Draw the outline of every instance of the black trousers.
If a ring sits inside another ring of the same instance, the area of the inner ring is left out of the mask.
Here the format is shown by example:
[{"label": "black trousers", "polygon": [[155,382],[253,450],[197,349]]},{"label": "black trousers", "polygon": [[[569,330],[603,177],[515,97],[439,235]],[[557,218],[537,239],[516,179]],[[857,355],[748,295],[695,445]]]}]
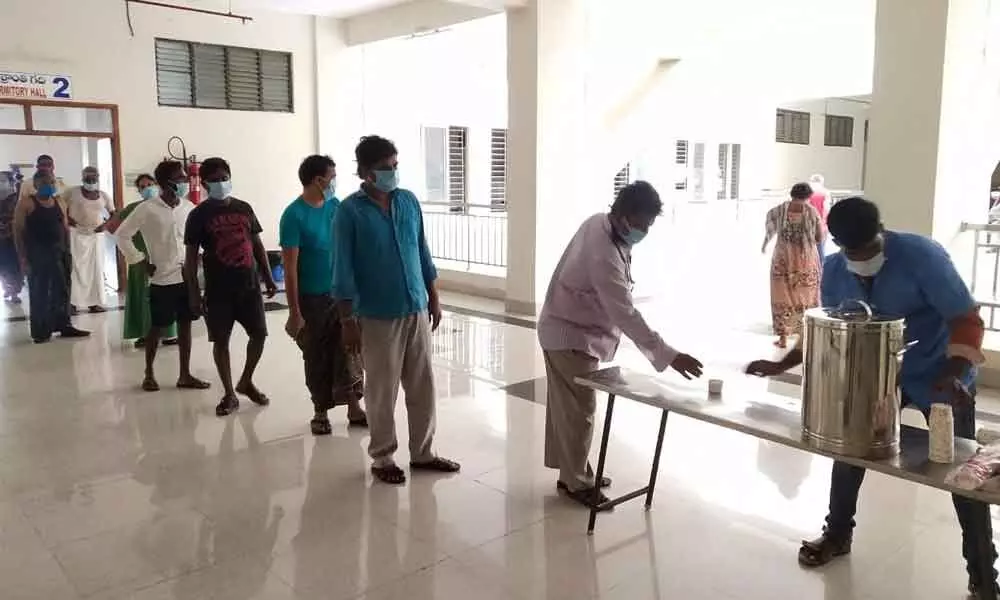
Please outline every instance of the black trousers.
[{"label": "black trousers", "polygon": [[69,254],[61,250],[40,248],[28,251],[29,272],[28,276],[30,311],[30,334],[33,339],[48,339],[52,334],[70,326],[69,311],[69,271],[70,267]]},{"label": "black trousers", "polygon": [[[850,535],[855,525],[854,517],[856,513],[858,496],[866,471],[862,468],[840,462],[835,462],[832,471],[829,512],[826,521],[827,526],[826,531],[829,536],[842,539]],[[992,527],[989,508],[987,504],[953,494],[952,499],[962,532],[962,551],[967,564],[967,573],[980,584],[977,565],[980,559],[979,551],[972,532],[988,531],[992,540]],[[953,407],[955,436],[970,439],[975,439],[975,406],[973,402],[966,405]],[[993,559],[997,557],[995,546],[991,544]],[[925,420],[929,415],[929,411],[924,411]]]}]

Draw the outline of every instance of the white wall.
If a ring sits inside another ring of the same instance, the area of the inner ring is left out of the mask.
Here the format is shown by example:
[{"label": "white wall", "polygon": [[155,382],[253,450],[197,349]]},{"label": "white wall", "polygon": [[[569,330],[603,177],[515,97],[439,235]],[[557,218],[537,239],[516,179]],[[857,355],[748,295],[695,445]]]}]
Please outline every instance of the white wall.
[{"label": "white wall", "polygon": [[[770,189],[785,189],[796,182],[807,181],[812,174],[821,173],[826,181],[826,186],[830,189],[861,190],[864,155],[864,127],[868,114],[868,102],[833,98],[799,102],[781,103],[778,108],[811,113],[810,144],[806,145],[773,142],[770,149],[769,168],[771,175],[766,187]],[[826,115],[849,116],[854,118],[853,144],[851,148],[825,146],[825,123]],[[772,141],[774,132],[770,131]]]},{"label": "white wall", "polygon": [[[111,103],[119,105],[124,170],[128,173],[152,169],[165,154],[167,138],[176,135],[184,138],[188,151],[203,159],[217,154],[232,164],[235,194],[253,204],[265,229],[263,238],[268,247],[276,246],[278,218],[282,209],[300,190],[296,172],[302,158],[315,150],[317,142],[314,43],[314,17],[252,12],[255,21],[244,25],[234,20],[137,5],[131,6],[135,37],[129,35],[122,2],[116,0],[5,2],[3,17],[5,24],[18,23],[23,26],[6,27],[0,39],[0,69],[49,73],[64,73],[72,76],[75,100]],[[268,49],[293,53],[294,114],[158,107],[157,103],[154,61],[154,37]],[[38,42],[43,27],[45,43]],[[338,35],[335,27],[328,35]]]}]

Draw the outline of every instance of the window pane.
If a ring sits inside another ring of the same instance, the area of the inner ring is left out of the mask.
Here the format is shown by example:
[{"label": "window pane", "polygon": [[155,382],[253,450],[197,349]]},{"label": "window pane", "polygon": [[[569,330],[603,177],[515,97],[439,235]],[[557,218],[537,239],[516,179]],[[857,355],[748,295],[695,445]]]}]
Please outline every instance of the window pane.
[{"label": "window pane", "polygon": [[181,42],[157,39],[155,47],[155,56],[158,94],[158,101],[161,105],[184,106],[192,106],[192,98],[191,47],[187,42]]},{"label": "window pane", "polygon": [[447,162],[446,155],[446,128],[434,127],[425,127],[423,131],[425,168],[425,182],[428,202],[445,202],[446,166]]},{"label": "window pane", "polygon": [[272,52],[262,52],[260,57],[261,63],[261,86],[262,110],[292,112],[291,63],[291,54]]},{"label": "window pane", "polygon": [[22,130],[26,128],[24,117],[23,107],[20,105],[4,104],[0,104],[0,129],[11,129]]},{"label": "window pane", "polygon": [[259,54],[256,50],[240,48],[227,48],[227,55],[228,70],[227,75],[229,108],[247,110],[259,110],[261,106],[260,71]]},{"label": "window pane", "polygon": [[225,49],[221,46],[193,44],[194,66],[194,89],[195,105],[200,107],[221,108],[226,108]]},{"label": "window pane", "polygon": [[98,109],[67,107],[43,106],[32,106],[31,111],[34,130],[47,131],[73,131],[103,133],[112,133],[111,109]]}]

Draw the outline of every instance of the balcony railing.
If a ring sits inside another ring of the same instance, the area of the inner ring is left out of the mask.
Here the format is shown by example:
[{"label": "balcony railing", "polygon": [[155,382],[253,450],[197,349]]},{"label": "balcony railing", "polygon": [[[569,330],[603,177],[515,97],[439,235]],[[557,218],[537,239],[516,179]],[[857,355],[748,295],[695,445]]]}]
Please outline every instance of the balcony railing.
[{"label": "balcony railing", "polygon": [[1000,308],[1000,223],[983,224],[963,223],[962,230],[973,233],[974,237],[970,286],[973,295],[980,306],[987,330],[1000,331],[1000,324],[998,320]]},{"label": "balcony railing", "polygon": [[422,203],[425,234],[432,255],[435,259],[485,267],[507,268],[507,212],[495,206],[466,204],[459,206],[447,203]]}]

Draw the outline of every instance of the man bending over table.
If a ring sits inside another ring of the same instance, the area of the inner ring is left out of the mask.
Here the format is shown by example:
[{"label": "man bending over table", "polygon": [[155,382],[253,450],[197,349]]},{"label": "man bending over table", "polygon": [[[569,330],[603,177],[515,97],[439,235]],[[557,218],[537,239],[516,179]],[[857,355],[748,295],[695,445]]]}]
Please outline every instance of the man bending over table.
[{"label": "man bending over table", "polygon": [[595,392],[575,383],[574,378],[596,370],[600,362],[613,360],[623,332],[633,341],[659,372],[671,367],[687,378],[701,376],[702,364],[692,357],[675,351],[652,329],[634,306],[631,291],[633,284],[630,267],[632,247],[643,239],[662,210],[662,201],[653,186],[641,180],[623,188],[608,213],[597,213],[584,222],[567,246],[553,274],[538,322],[538,335],[544,356],[547,379],[545,466],[560,471],[556,489],[587,507],[600,505],[608,499],[599,489],[610,486],[610,480],[596,481],[588,459],[592,440],[596,401]]},{"label": "man bending over table", "polygon": [[[919,235],[884,230],[876,204],[855,196],[833,205],[828,217],[829,232],[842,251],[826,259],[822,275],[821,292],[823,306],[837,306],[846,301],[864,300],[879,314],[904,318],[906,341],[915,343],[905,353],[900,374],[903,406],[918,408],[927,418],[932,402],[949,401],[953,404],[955,436],[972,439],[975,435],[975,386],[976,366],[985,360],[981,351],[984,327],[973,298],[945,250],[935,242]],[[865,469],[835,461],[832,473],[829,511],[821,537],[803,543],[798,556],[801,565],[816,568],[850,552],[857,501]],[[980,551],[975,542],[974,532],[992,528],[988,505],[953,494],[953,501],[962,531],[963,555],[967,562],[970,593],[976,597],[985,586],[996,585],[995,581],[982,581],[979,573]],[[779,362],[755,361],[746,369],[751,375],[774,376],[802,363],[802,353],[800,345]],[[997,552],[991,547],[994,560]]]}]

